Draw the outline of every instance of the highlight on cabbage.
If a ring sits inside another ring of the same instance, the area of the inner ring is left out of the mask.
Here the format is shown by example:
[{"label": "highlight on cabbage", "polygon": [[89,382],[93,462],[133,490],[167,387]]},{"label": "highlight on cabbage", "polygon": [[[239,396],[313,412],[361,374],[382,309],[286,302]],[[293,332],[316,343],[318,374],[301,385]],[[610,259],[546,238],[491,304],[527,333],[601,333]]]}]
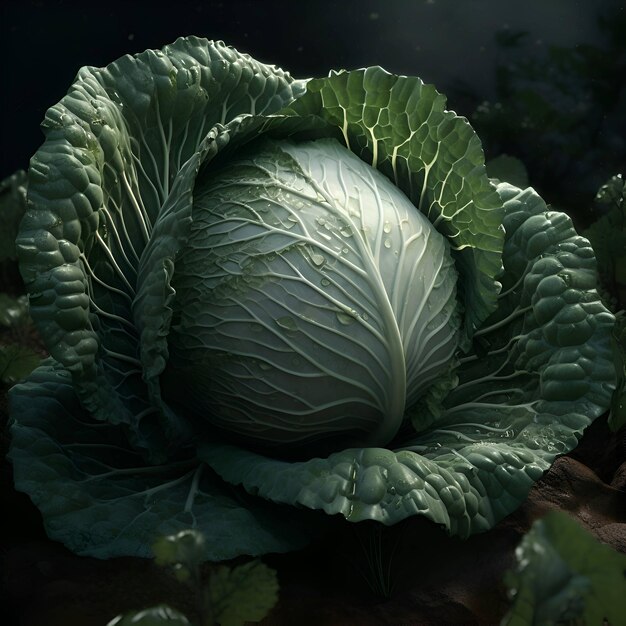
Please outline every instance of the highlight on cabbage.
[{"label": "highlight on cabbage", "polygon": [[391,524],[419,514],[461,537],[487,530],[517,507],[556,456],[573,448],[586,425],[608,408],[616,377],[609,343],[614,318],[597,296],[594,252],[565,214],[550,210],[536,192],[487,178],[481,143],[465,118],[445,109],[445,98],[421,79],[390,74],[379,68],[333,72],[326,78],[299,80],[220,43],[189,36],[159,50],[124,57],[104,68],[82,68],[66,96],[48,111],[42,124],[46,139],[29,164],[28,207],[16,243],[33,316],[51,357],[11,391],[11,458],[17,489],[26,492],[42,512],[48,534],[79,553],[103,558],[124,555],[149,556],[153,539],[193,526],[205,534],[207,560],[299,548],[323,528],[327,514]]}]

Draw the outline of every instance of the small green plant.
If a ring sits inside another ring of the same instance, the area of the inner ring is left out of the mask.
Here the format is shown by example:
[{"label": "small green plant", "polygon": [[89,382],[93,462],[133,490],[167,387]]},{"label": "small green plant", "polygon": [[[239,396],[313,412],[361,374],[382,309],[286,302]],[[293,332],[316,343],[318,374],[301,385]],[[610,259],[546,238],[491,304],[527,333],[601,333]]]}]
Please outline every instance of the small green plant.
[{"label": "small green plant", "polygon": [[[37,353],[25,345],[25,339],[33,330],[32,321],[29,315],[28,295],[13,296],[0,291],[0,385],[8,387],[24,378],[39,365],[41,359]],[[11,282],[10,275],[16,272],[16,257],[15,240],[26,206],[26,172],[20,170],[0,182],[0,283],[3,287]]]},{"label": "small green plant", "polygon": [[19,170],[12,175],[0,181],[0,264],[8,259],[14,260],[17,258],[15,242],[21,220],[26,208],[27,182],[27,176],[25,171]]},{"label": "small green plant", "polygon": [[618,626],[624,623],[626,612],[626,556],[599,542],[565,513],[555,511],[536,521],[516,550],[517,565],[514,571],[509,572],[505,579],[513,605],[500,626],[574,626],[591,625]]},{"label": "small green plant", "polygon": [[39,365],[41,358],[35,351],[26,345],[24,340],[32,330],[32,323],[28,311],[28,299],[25,295],[13,297],[5,293],[0,293],[0,384],[8,387],[27,376]]},{"label": "small green plant", "polygon": [[[205,540],[203,534],[195,530],[185,530],[173,535],[161,537],[152,545],[157,565],[170,568],[177,580],[190,586],[197,602],[197,611],[200,619],[199,626],[242,626],[247,622],[258,622],[266,616],[278,600],[278,583],[275,571],[256,560],[232,567],[222,565],[202,566]],[[118,616],[109,622],[107,626],[159,626],[166,624],[173,626],[183,626],[192,624],[184,615],[166,605],[159,606]]]},{"label": "small green plant", "polygon": [[582,234],[588,238],[595,252],[598,265],[601,293],[608,305],[618,312],[616,316],[617,320],[612,335],[614,360],[618,379],[611,405],[611,411],[608,424],[614,432],[626,424],[626,310],[626,245],[626,187],[622,175],[618,174],[610,178],[597,192],[594,203],[594,213],[600,217]]}]

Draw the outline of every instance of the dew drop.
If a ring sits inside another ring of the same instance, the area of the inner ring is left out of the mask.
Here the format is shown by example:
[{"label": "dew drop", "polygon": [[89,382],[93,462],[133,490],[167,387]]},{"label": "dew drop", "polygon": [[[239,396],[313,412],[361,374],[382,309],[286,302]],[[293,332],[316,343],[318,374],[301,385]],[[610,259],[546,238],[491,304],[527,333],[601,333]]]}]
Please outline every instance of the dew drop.
[{"label": "dew drop", "polygon": [[348,325],[354,322],[354,317],[346,312],[340,311],[336,313],[337,320],[344,325]]},{"label": "dew drop", "polygon": [[383,243],[384,247],[388,249],[391,248],[391,241],[388,237],[387,239],[385,239]]},{"label": "dew drop", "polygon": [[292,317],[288,316],[284,316],[275,320],[277,325],[282,328],[288,331],[297,331],[297,325],[295,321]]},{"label": "dew drop", "polygon": [[391,232],[391,225],[389,221],[385,221],[383,228],[383,231],[388,234],[389,233]]},{"label": "dew drop", "polygon": [[329,279],[324,277],[321,281],[321,285],[325,287],[330,285],[331,284]]},{"label": "dew drop", "polygon": [[351,237],[353,233],[351,228],[347,226],[345,226],[340,229],[340,234],[345,237]]},{"label": "dew drop", "polygon": [[311,259],[314,264],[319,267],[319,266],[323,265],[325,261],[325,257],[323,255],[316,253],[311,253]]}]

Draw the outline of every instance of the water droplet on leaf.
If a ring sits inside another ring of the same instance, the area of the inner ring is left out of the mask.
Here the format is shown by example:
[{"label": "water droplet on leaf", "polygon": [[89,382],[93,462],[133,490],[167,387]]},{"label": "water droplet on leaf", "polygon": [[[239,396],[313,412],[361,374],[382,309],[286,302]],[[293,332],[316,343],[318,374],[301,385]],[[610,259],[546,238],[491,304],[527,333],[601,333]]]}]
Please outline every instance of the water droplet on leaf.
[{"label": "water droplet on leaf", "polygon": [[346,312],[340,311],[336,313],[337,320],[344,325],[348,325],[354,322],[354,317]]},{"label": "water droplet on leaf", "polygon": [[288,331],[292,331],[292,332],[297,330],[297,325],[294,319],[290,316],[284,316],[275,320],[277,325],[284,329]]},{"label": "water droplet on leaf", "polygon": [[325,257],[323,255],[316,253],[311,253],[311,259],[314,264],[319,267],[319,266],[323,265],[325,261]]}]

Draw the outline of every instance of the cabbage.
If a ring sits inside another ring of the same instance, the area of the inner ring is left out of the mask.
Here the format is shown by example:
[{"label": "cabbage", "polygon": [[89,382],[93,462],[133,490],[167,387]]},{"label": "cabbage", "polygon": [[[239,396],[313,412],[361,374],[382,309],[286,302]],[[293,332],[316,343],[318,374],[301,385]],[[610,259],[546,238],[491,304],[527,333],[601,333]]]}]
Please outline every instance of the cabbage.
[{"label": "cabbage", "polygon": [[457,347],[456,274],[447,241],[394,185],[332,138],[303,143],[279,142],[253,151],[245,160],[235,159],[203,181],[194,198],[194,219],[187,244],[178,256],[172,285],[176,293],[171,331],[168,337],[169,359],[162,385],[171,390],[165,397],[230,431],[267,444],[289,444],[345,432],[354,434],[371,445],[386,445],[398,433],[407,407],[424,394],[453,358]]},{"label": "cabbage", "polygon": [[586,426],[609,406],[616,377],[609,344],[614,318],[597,296],[594,252],[566,215],[549,209],[535,191],[489,180],[479,139],[466,120],[445,109],[445,97],[417,78],[392,75],[377,67],[300,81],[221,44],[189,36],[159,50],[127,56],[102,69],[83,67],[67,95],[48,111],[42,126],[47,139],[30,161],[28,207],[15,242],[33,316],[51,357],[11,391],[11,450],[16,485],[41,509],[49,535],[79,553],[104,558],[123,555],[149,556],[153,538],[193,527],[206,534],[205,559],[297,549],[325,528],[326,514],[390,524],[421,514],[461,538],[488,529],[515,509],[556,456],[572,449]]}]

